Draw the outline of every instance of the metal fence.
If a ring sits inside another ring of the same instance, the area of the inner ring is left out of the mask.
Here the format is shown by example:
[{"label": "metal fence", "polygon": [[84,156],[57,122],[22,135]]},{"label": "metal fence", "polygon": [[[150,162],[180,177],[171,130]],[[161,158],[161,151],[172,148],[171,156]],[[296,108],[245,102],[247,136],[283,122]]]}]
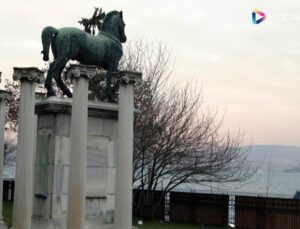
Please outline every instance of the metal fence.
[{"label": "metal fence", "polygon": [[[134,196],[133,205],[133,215],[138,217],[142,217],[146,219],[149,218],[154,218],[160,220],[164,220],[165,218],[165,208],[166,210],[165,203],[165,196],[161,194],[163,193],[160,191],[151,191],[148,194],[153,196],[152,202],[147,203],[149,204],[143,205],[139,205],[139,198],[147,198],[141,190],[134,189],[133,192],[133,198]],[[157,209],[154,214],[153,216],[151,210],[154,204],[155,206],[156,204],[158,205]]]},{"label": "metal fence", "polygon": [[229,197],[228,195],[206,194],[193,193],[177,192],[170,192],[170,221],[184,222],[202,224],[208,225],[223,226],[227,227],[228,223],[228,207]]},{"label": "metal fence", "polygon": [[[291,195],[286,195],[274,194],[270,197],[265,194],[253,193],[230,193],[222,194],[222,192],[216,192],[212,193],[208,191],[184,192],[176,190],[167,194],[161,201],[159,209],[154,218],[161,220],[165,219],[167,221],[192,223],[204,225],[212,225],[226,227],[230,224],[232,226],[239,229],[300,229],[300,200],[293,199]],[[134,215],[146,218],[147,211],[143,209],[144,215],[138,214],[138,212],[134,212]],[[158,193],[154,194],[160,197],[161,191],[153,191]]]},{"label": "metal fence", "polygon": [[10,179],[5,179],[3,182],[3,200],[9,201],[13,201],[14,195],[14,191],[15,181]]},{"label": "metal fence", "polygon": [[[300,229],[300,199],[293,199],[291,195],[273,195],[270,198],[263,194],[235,193],[230,193],[222,194],[222,192],[197,191],[197,192],[180,191],[176,190],[167,194],[161,198],[162,191],[152,191],[153,198],[153,202],[146,206],[134,206],[134,216],[141,217],[145,219],[150,218],[149,211],[153,203],[159,204],[157,210],[151,217],[160,220],[194,223],[204,225],[211,225],[227,227],[229,222],[238,229]],[[13,201],[14,191],[14,180],[4,180],[3,187],[3,199]],[[142,192],[135,189],[134,191],[135,204],[140,197],[141,199]]]},{"label": "metal fence", "polygon": [[143,193],[139,190],[133,190],[134,195],[134,199],[133,214],[137,217],[141,217],[145,219],[150,218],[161,220],[176,222],[184,222],[200,224],[220,226],[227,227],[228,223],[228,209],[229,195],[221,195],[217,194],[213,195],[209,194],[192,193],[186,192],[172,192],[168,193],[165,197],[161,198],[162,191],[152,191],[150,195],[153,195],[153,204],[158,204],[158,208],[154,215],[150,216],[151,210],[150,212],[151,205],[143,206],[136,206],[139,198],[143,198]]},{"label": "metal fence", "polygon": [[273,198],[261,197],[257,197],[235,196],[235,224],[236,228],[241,229],[300,229],[300,200],[294,199]]}]

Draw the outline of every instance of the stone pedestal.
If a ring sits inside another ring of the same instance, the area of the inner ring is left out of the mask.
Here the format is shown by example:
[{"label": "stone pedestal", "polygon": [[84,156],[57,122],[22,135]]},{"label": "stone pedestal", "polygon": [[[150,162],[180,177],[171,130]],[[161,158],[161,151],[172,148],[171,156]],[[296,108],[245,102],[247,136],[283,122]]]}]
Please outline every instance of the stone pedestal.
[{"label": "stone pedestal", "polygon": [[[33,223],[32,228],[39,229],[55,228],[56,229],[65,229],[66,225],[69,188],[68,187],[69,182],[71,138],[71,119],[72,99],[67,99],[52,97],[36,103],[35,110],[38,117],[37,130],[37,140],[35,170],[34,201],[33,202]],[[86,189],[86,210],[85,208],[86,219],[85,228],[109,228],[113,219],[115,204],[115,177],[116,169],[115,162],[117,135],[117,123],[118,105],[116,104],[101,102],[88,102],[87,152]]]},{"label": "stone pedestal", "polygon": [[134,105],[134,83],[141,79],[141,73],[123,71],[116,76],[118,81],[120,82],[119,99],[118,129],[117,160],[116,194],[115,225],[115,229],[132,229],[132,180],[133,166],[132,168],[133,160],[133,127]]},{"label": "stone pedestal", "polygon": [[32,202],[33,182],[33,168],[34,140],[35,136],[34,129],[35,125],[34,123],[35,83],[37,82],[41,82],[43,78],[43,72],[35,68],[14,68],[14,72],[13,79],[21,81],[19,115],[19,121],[17,153],[16,164],[16,175],[13,214],[13,229],[31,229]]},{"label": "stone pedestal", "polygon": [[[6,101],[11,99],[12,98],[11,93],[1,90],[0,91],[0,197],[4,196],[3,195],[3,173],[4,149],[4,140],[5,122],[5,103]],[[3,220],[3,216],[2,212],[3,206],[3,198],[0,198],[0,229],[5,229],[8,227],[7,226]],[[0,75],[1,77],[1,72]]]}]

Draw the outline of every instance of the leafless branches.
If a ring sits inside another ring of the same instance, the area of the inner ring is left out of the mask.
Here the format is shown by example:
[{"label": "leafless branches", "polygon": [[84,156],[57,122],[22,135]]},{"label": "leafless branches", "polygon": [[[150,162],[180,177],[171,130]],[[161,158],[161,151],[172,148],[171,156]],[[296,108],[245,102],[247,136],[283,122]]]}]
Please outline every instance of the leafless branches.
[{"label": "leafless branches", "polygon": [[4,141],[4,164],[8,166],[13,166],[16,158],[17,142],[17,132],[12,129],[7,129],[5,130]]},{"label": "leafless branches", "polygon": [[9,129],[13,129],[15,131],[17,130],[18,120],[19,105],[20,95],[20,83],[6,79],[5,86],[5,90],[12,93],[12,100],[6,102],[6,110],[7,108],[6,115],[6,125],[7,125]]},{"label": "leafless branches", "polygon": [[88,19],[89,18],[82,18],[78,23],[84,26],[84,31],[93,35],[95,35],[96,26],[99,32],[100,31],[102,27],[103,20],[105,16],[105,12],[102,11],[102,8],[96,8],[95,7],[94,12],[92,17]]},{"label": "leafless branches", "polygon": [[[135,186],[143,192],[135,206],[154,204],[151,191],[162,187],[162,195],[186,182],[199,183],[207,181],[221,182],[240,181],[247,179],[254,173],[247,161],[247,155],[240,150],[241,135],[233,136],[229,135],[223,136],[218,135],[221,123],[216,122],[216,114],[201,112],[202,102],[201,92],[196,85],[188,84],[182,79],[184,86],[179,89],[170,85],[172,69],[169,52],[164,44],[158,42],[155,50],[153,45],[146,44],[141,40],[136,43],[129,45],[122,63],[124,68],[143,72],[144,80],[141,84],[137,86],[135,99],[136,105],[141,111],[141,115],[137,115],[135,119],[135,141],[133,181]],[[154,215],[155,207],[151,209]],[[164,186],[160,185],[163,180]]]}]

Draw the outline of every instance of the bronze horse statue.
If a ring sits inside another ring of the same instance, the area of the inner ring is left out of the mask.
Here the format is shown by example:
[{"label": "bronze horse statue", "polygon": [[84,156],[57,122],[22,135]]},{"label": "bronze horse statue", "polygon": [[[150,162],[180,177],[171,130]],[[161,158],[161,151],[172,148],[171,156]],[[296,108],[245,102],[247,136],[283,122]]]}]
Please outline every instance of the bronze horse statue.
[{"label": "bronze horse statue", "polygon": [[126,36],[124,31],[125,27],[122,11],[112,11],[107,14],[104,19],[101,31],[95,36],[89,34],[79,29],[67,27],[59,29],[49,26],[44,28],[42,32],[43,56],[44,61],[49,61],[49,48],[51,43],[54,60],[51,64],[45,82],[45,87],[47,90],[47,97],[56,95],[53,88],[52,78],[56,80],[58,87],[62,90],[63,94],[72,97],[72,94],[61,78],[61,74],[66,65],[69,60],[77,60],[82,64],[99,66],[107,70],[106,83],[106,95],[108,100],[112,100],[112,90],[111,73],[117,71],[120,60],[123,54],[122,43],[126,42]]}]

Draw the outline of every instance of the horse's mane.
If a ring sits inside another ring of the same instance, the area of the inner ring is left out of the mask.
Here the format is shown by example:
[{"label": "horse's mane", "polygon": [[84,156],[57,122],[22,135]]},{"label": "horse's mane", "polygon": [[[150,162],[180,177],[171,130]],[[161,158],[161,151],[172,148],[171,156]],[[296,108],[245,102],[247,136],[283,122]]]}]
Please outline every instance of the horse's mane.
[{"label": "horse's mane", "polygon": [[102,30],[104,30],[104,31],[108,29],[111,29],[112,27],[111,22],[112,22],[111,18],[112,20],[112,17],[120,13],[117,11],[112,11],[107,14],[105,16],[103,23]]}]

